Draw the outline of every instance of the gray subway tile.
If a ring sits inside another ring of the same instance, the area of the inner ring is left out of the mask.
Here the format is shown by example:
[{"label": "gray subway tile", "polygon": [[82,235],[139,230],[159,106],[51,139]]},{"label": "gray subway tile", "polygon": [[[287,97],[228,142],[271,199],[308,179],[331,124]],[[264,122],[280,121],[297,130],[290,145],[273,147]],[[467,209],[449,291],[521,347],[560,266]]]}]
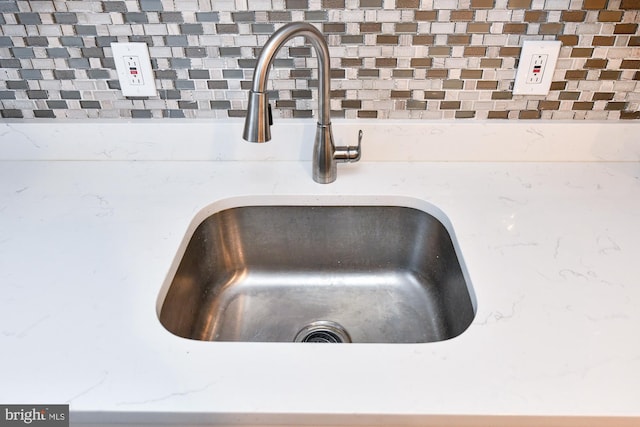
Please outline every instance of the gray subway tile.
[{"label": "gray subway tile", "polygon": [[103,4],[103,10],[106,12],[118,12],[123,13],[127,12],[126,2],[122,1],[104,1]]},{"label": "gray subway tile", "polygon": [[180,24],[179,26],[181,34],[189,34],[200,35],[204,34],[202,24]]},{"label": "gray subway tile", "polygon": [[4,36],[0,36],[0,47],[12,47],[14,44],[11,38],[12,37]]},{"label": "gray subway tile", "polygon": [[222,101],[210,101],[210,105],[211,109],[216,109],[227,110],[231,109],[231,105],[230,101],[224,100]]},{"label": "gray subway tile", "polygon": [[165,23],[182,23],[185,21],[181,12],[161,12],[160,15],[160,22]]},{"label": "gray subway tile", "polygon": [[32,48],[22,47],[15,47],[10,49],[11,52],[14,58],[24,59],[35,58],[35,55]]},{"label": "gray subway tile", "polygon": [[104,53],[103,48],[97,47],[84,47],[81,49],[82,55],[83,57],[88,58],[103,58],[105,57]]},{"label": "gray subway tile", "polygon": [[131,112],[131,117],[134,118],[152,118],[153,116],[152,112],[153,111],[149,110],[132,109]]},{"label": "gray subway tile", "polygon": [[228,84],[226,80],[211,80],[207,82],[209,90],[210,89],[228,89]]},{"label": "gray subway tile", "polygon": [[74,36],[63,36],[59,38],[61,46],[72,47],[82,47],[84,46],[84,42],[82,37]]},{"label": "gray subway tile", "polygon": [[49,42],[47,37],[43,36],[30,36],[24,38],[25,45],[28,46],[45,47],[49,45]]},{"label": "gray subway tile", "polygon": [[181,94],[180,90],[160,90],[159,93],[160,99],[165,99],[174,100],[179,99],[181,98]]},{"label": "gray subway tile", "polygon": [[1,117],[6,119],[11,118],[23,118],[23,114],[21,110],[17,109],[4,109],[0,110],[0,115]]},{"label": "gray subway tile", "polygon": [[69,58],[70,56],[68,51],[67,48],[47,48],[46,50],[49,58]]},{"label": "gray subway tile", "polygon": [[21,63],[19,59],[0,59],[0,68],[20,68],[22,67]]},{"label": "gray subway tile", "polygon": [[81,99],[81,95],[79,91],[73,90],[61,90],[60,92],[60,96],[62,99],[66,99],[77,100]]},{"label": "gray subway tile", "polygon": [[244,74],[243,70],[231,69],[226,69],[228,70],[223,70],[223,77],[229,79],[240,79],[244,78]]},{"label": "gray subway tile", "polygon": [[427,106],[427,102],[426,101],[422,101],[410,99],[406,101],[406,108],[409,110],[426,110]]},{"label": "gray subway tile", "polygon": [[76,25],[74,26],[76,33],[76,35],[83,36],[97,36],[97,30],[95,25]]},{"label": "gray subway tile", "polygon": [[232,12],[232,20],[235,22],[254,22],[256,21],[255,12],[251,11],[247,11],[243,12]]},{"label": "gray subway tile", "polygon": [[240,57],[241,55],[241,51],[240,47],[220,47],[219,49],[219,53],[221,57]]},{"label": "gray subway tile", "polygon": [[87,77],[91,79],[107,79],[111,77],[111,76],[108,70],[102,69],[90,69],[88,70],[87,71]]},{"label": "gray subway tile", "polygon": [[143,11],[161,11],[163,10],[163,6],[161,1],[159,0],[140,0],[140,9]]},{"label": "gray subway tile", "polygon": [[28,82],[25,80],[8,80],[7,82],[6,80],[6,85],[7,89],[21,90],[25,90],[28,89]]},{"label": "gray subway tile", "polygon": [[55,118],[55,113],[51,110],[33,110],[34,116],[36,118]]},{"label": "gray subway tile", "polygon": [[91,67],[90,62],[88,58],[68,58],[67,62],[70,68],[79,69],[90,69]]},{"label": "gray subway tile", "polygon": [[216,30],[218,34],[236,34],[239,32],[237,24],[216,24]]},{"label": "gray subway tile", "polygon": [[[20,70],[20,72],[21,77],[25,80],[41,80],[42,78],[42,74],[41,70],[35,69],[24,69]],[[1,61],[0,59],[0,67],[1,65],[2,59]]]},{"label": "gray subway tile", "polygon": [[101,105],[99,101],[89,100],[80,100],[80,105],[82,109],[101,109]]},{"label": "gray subway tile", "polygon": [[191,66],[191,60],[188,58],[171,58],[170,61],[171,68],[177,69],[181,69],[190,68]]},{"label": "gray subway tile", "polygon": [[258,34],[270,34],[274,32],[275,31],[274,24],[271,24],[262,23],[258,24],[252,24],[252,29],[253,33]]},{"label": "gray subway tile", "polygon": [[188,47],[186,48],[185,49],[185,56],[191,58],[202,58],[207,57],[207,53],[206,48],[196,47]]},{"label": "gray subway tile", "polygon": [[293,100],[280,100],[276,102],[275,107],[279,109],[295,109],[297,103]]},{"label": "gray subway tile", "polygon": [[104,57],[106,58],[101,58],[100,60],[102,68],[115,69],[115,62],[113,57]]},{"label": "gray subway tile", "polygon": [[53,14],[54,20],[55,22],[59,24],[76,24],[78,23],[78,19],[76,13],[66,12],[56,12]]},{"label": "gray subway tile", "polygon": [[28,99],[47,99],[48,97],[48,92],[45,90],[28,90],[26,91]]},{"label": "gray subway tile", "polygon": [[273,66],[277,68],[294,68],[294,63],[293,59],[287,58],[276,58],[273,62]]},{"label": "gray subway tile", "polygon": [[209,70],[197,70],[193,69],[195,70],[189,70],[188,74],[190,79],[209,79],[210,77]]},{"label": "gray subway tile", "polygon": [[196,12],[196,21],[201,22],[219,22],[219,16],[218,12]]},{"label": "gray subway tile", "polygon": [[10,90],[8,91],[4,90],[0,90],[0,100],[12,100],[16,99],[15,92],[15,91]]},{"label": "gray subway tile", "polygon": [[138,42],[145,43],[150,46],[153,46],[153,40],[152,36],[146,35],[133,35],[128,37],[130,43],[131,42]]},{"label": "gray subway tile", "polygon": [[154,72],[156,80],[157,79],[162,79],[173,80],[177,79],[177,74],[175,70],[155,70]]},{"label": "gray subway tile", "polygon": [[181,110],[170,109],[166,110],[163,110],[163,117],[168,118],[184,118],[185,116],[183,111]]},{"label": "gray subway tile", "polygon": [[328,15],[326,11],[305,11],[305,19],[306,21],[319,22],[323,22],[328,20]]},{"label": "gray subway tile", "polygon": [[[238,59],[238,65],[240,68],[251,69],[255,68],[257,61],[257,59],[253,58],[249,59]],[[274,62],[275,64],[275,59]]]},{"label": "gray subway tile", "polygon": [[136,24],[134,23],[143,24],[148,23],[148,18],[146,13],[142,12],[128,12],[123,14],[125,23],[131,23]]},{"label": "gray subway tile", "polygon": [[291,91],[292,99],[310,99],[312,98],[312,94],[311,90],[305,89],[299,89],[297,90],[293,90]]},{"label": "gray subway tile", "polygon": [[287,11],[269,11],[268,14],[268,21],[275,22],[290,22],[292,21],[292,17],[291,12]]},{"label": "gray subway tile", "polygon": [[285,0],[285,5],[286,9],[301,9],[303,10],[308,9],[308,0]]},{"label": "gray subway tile", "polygon": [[309,47],[290,47],[289,50],[289,55],[293,57],[311,57],[311,48]]},{"label": "gray subway tile", "polygon": [[16,12],[20,11],[15,0],[11,0],[7,1],[0,1],[0,13],[3,12]]},{"label": "gray subway tile", "polygon": [[[296,68],[297,69],[292,69],[290,72],[290,76],[291,78],[300,79],[310,79],[312,75],[312,74],[310,69],[306,69]],[[334,71],[332,69],[332,72],[331,77],[334,78],[333,73],[334,75]],[[340,71],[344,71],[342,70],[337,70]],[[339,77],[342,78],[344,77]]]},{"label": "gray subway tile", "polygon": [[48,100],[47,103],[47,107],[51,109],[67,109],[68,107],[68,103],[64,100]]},{"label": "gray subway tile", "polygon": [[114,90],[119,90],[121,89],[120,82],[117,80],[108,80],[107,83],[108,88]]},{"label": "gray subway tile", "polygon": [[53,73],[54,73],[54,77],[58,80],[70,80],[75,79],[75,71],[73,70],[54,70]]},{"label": "gray subway tile", "polygon": [[98,47],[110,47],[110,43],[117,42],[117,37],[111,36],[97,36],[95,39],[97,48]]},{"label": "gray subway tile", "polygon": [[341,43],[344,44],[363,44],[364,40],[363,35],[341,35]]},{"label": "gray subway tile", "polygon": [[195,84],[193,81],[189,80],[176,80],[174,84],[175,84],[175,88],[180,90],[191,90],[195,89]]},{"label": "gray subway tile", "polygon": [[312,118],[313,116],[313,114],[311,110],[294,110],[293,113],[293,117],[296,118]]},{"label": "gray subway tile", "polygon": [[16,14],[16,18],[18,23],[24,25],[37,25],[42,23],[40,16],[38,13],[26,12],[22,12],[24,13],[18,13]]},{"label": "gray subway tile", "polygon": [[169,36],[165,36],[165,42],[166,46],[175,47],[184,47],[188,46],[188,39],[186,35],[167,35]]},{"label": "gray subway tile", "polygon": [[198,102],[196,101],[178,101],[178,107],[181,109],[198,109]]}]

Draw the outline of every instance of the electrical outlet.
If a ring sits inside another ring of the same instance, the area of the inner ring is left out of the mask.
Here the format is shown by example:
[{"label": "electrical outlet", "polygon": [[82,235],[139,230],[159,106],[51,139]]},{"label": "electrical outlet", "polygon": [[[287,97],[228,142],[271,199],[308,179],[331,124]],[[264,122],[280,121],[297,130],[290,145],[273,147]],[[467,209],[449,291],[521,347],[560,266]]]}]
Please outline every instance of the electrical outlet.
[{"label": "electrical outlet", "polygon": [[527,84],[541,84],[547,61],[548,55],[544,54],[537,54],[532,57],[530,66],[528,67]]},{"label": "electrical outlet", "polygon": [[535,41],[525,40],[523,44],[513,90],[513,95],[547,95],[549,92],[559,53],[562,43],[559,41]]},{"label": "electrical outlet", "polygon": [[157,91],[155,86],[148,48],[146,43],[111,43],[114,60],[123,95],[129,97],[157,96]]},{"label": "electrical outlet", "polygon": [[144,85],[144,80],[141,71],[140,65],[140,61],[138,56],[126,56],[122,59],[124,59],[127,76],[128,82],[131,85]]}]

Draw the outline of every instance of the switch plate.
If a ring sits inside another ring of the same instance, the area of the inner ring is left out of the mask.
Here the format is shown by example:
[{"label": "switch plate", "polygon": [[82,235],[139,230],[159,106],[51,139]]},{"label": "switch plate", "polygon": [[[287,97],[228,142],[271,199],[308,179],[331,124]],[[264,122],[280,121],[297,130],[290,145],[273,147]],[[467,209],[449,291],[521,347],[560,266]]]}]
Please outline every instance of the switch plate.
[{"label": "switch plate", "polygon": [[525,40],[523,44],[513,90],[513,95],[548,95],[553,77],[562,42],[558,41],[537,41]]},{"label": "switch plate", "polygon": [[157,92],[149,55],[148,47],[146,43],[117,43],[113,42],[111,46],[118,77],[123,95],[127,97],[134,97],[157,96]]}]

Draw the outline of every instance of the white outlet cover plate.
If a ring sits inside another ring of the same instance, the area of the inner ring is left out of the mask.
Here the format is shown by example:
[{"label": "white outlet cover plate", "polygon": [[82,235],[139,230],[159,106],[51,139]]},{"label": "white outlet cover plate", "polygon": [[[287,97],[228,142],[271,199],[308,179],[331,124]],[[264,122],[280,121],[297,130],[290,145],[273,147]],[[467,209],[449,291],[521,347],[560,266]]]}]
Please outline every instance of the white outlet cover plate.
[{"label": "white outlet cover plate", "polygon": [[[553,77],[562,42],[558,41],[542,41],[524,40],[522,48],[520,58],[513,90],[513,95],[548,95]],[[547,62],[543,72],[542,80],[538,83],[527,83],[527,78],[528,72],[533,56],[539,54],[544,55],[548,55]]]},{"label": "white outlet cover plate", "polygon": [[[138,42],[126,43],[119,43],[115,42],[110,44],[121,88],[122,94],[127,97],[140,97],[157,96],[157,93],[153,71],[151,65],[149,52],[147,44]],[[129,71],[125,64],[124,58],[128,56],[137,56],[140,62],[140,72],[143,80],[143,84],[137,85],[130,85],[128,75]]]}]

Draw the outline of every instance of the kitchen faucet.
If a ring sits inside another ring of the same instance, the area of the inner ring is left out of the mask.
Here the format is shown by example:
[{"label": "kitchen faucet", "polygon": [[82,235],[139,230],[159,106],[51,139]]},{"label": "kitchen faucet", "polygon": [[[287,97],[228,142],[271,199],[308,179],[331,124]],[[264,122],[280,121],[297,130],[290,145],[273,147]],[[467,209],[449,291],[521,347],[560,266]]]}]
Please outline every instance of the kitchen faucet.
[{"label": "kitchen faucet", "polygon": [[295,22],[284,26],[274,33],[263,47],[255,67],[251,89],[249,93],[249,99],[243,134],[244,139],[251,142],[265,142],[271,140],[270,127],[272,120],[271,110],[266,89],[267,81],[270,67],[277,52],[290,39],[297,36],[304,36],[315,49],[318,65],[318,120],[313,152],[313,178],[316,182],[325,184],[335,181],[337,174],[336,162],[357,162],[361,156],[361,147],[362,131],[359,132],[358,146],[335,147],[332,133],[330,117],[330,58],[327,43],[322,33],[311,24]]}]

